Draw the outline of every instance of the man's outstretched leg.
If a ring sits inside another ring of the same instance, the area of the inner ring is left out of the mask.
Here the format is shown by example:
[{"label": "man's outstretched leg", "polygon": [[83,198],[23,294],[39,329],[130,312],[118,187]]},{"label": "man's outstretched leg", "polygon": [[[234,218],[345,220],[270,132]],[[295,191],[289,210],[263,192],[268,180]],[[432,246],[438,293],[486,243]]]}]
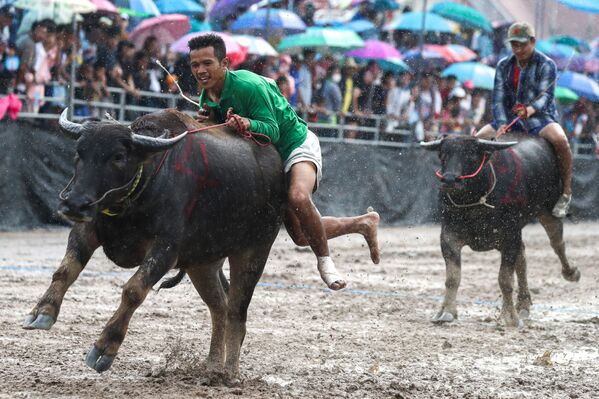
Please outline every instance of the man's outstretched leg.
[{"label": "man's outstretched leg", "polygon": [[328,217],[322,218],[312,200],[312,192],[316,183],[316,166],[311,162],[301,162],[293,165],[290,172],[288,198],[289,196],[289,205],[285,223],[288,232],[296,244],[301,246],[310,245],[318,260],[318,269],[323,280],[329,288],[336,290],[343,288],[347,285],[337,271],[329,254],[328,239],[351,233],[358,233],[364,236],[369,246],[372,259],[374,263],[379,263],[380,257],[378,246],[377,231],[380,217],[375,211],[357,217],[339,218]]}]

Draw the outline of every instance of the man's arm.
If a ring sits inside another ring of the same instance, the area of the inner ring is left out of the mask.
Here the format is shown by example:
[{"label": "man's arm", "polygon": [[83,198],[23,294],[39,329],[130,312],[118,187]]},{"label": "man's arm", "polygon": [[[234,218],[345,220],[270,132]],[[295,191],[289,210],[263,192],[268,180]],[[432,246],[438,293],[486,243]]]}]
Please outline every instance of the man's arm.
[{"label": "man's arm", "polygon": [[505,77],[505,66],[502,62],[497,68],[494,81],[494,86],[492,95],[492,99],[493,103],[492,105],[494,121],[497,127],[507,124],[507,114],[506,110],[504,106],[505,88],[504,88],[506,76]]},{"label": "man's arm", "polygon": [[[545,62],[541,67],[540,78],[538,82],[538,93],[543,93],[530,105],[536,112],[540,111],[548,106],[552,98],[549,92],[553,93],[554,88],[550,87],[554,84],[556,78],[557,72],[556,65],[552,62]],[[530,116],[533,113],[529,113]]]}]

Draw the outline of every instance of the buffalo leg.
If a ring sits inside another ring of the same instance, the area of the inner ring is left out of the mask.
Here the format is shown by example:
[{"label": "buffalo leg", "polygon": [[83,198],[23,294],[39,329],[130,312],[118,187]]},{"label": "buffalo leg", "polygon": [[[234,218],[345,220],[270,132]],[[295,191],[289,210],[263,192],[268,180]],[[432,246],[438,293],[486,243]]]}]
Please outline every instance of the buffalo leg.
[{"label": "buffalo leg", "polygon": [[136,309],[140,306],[151,289],[176,263],[175,244],[162,242],[156,244],[139,268],[123,287],[121,302],[116,312],[106,325],[99,338],[90,349],[86,357],[86,364],[98,372],[103,372],[110,368],[125,337],[131,317]]},{"label": "buffalo leg", "polygon": [[42,329],[49,330],[56,321],[59,314],[61,305],[65,294],[68,289],[78,277],[80,273],[84,268],[95,250],[99,245],[95,235],[88,224],[76,224],[72,229],[69,235],[66,252],[59,268],[54,272],[51,284],[27,317],[23,324],[23,328],[28,329]]},{"label": "buffalo leg", "polygon": [[227,318],[227,293],[221,281],[222,266],[224,262],[224,259],[209,265],[200,265],[186,269],[186,271],[197,291],[210,310],[212,326],[211,340],[209,353],[206,364],[209,370],[218,371],[222,371],[225,359],[225,330]]},{"label": "buffalo leg", "polygon": [[520,251],[516,258],[515,269],[518,282],[518,293],[516,309],[520,318],[523,319],[528,319],[530,312],[530,308],[532,304],[531,296],[528,288],[527,273],[527,267],[525,255],[525,246],[523,242]]},{"label": "buffalo leg", "polygon": [[[515,237],[515,240],[511,241],[501,250],[501,264],[498,279],[499,284],[503,297],[503,301],[501,313],[501,317],[507,326],[516,327],[520,325],[520,321],[516,313],[513,300],[513,295],[514,275],[515,267],[518,257],[521,252],[522,244],[521,237]],[[511,249],[513,248],[518,248],[515,250]]]},{"label": "buffalo leg", "polygon": [[554,251],[557,255],[562,265],[562,276],[568,281],[576,282],[580,280],[581,273],[577,267],[571,267],[567,258],[565,251],[565,243],[563,239],[563,224],[562,220],[554,217],[551,215],[547,214],[541,216],[539,220],[546,232],[550,240],[550,243]]},{"label": "buffalo leg", "polygon": [[239,359],[241,346],[245,337],[246,329],[247,311],[256,285],[261,277],[270,249],[271,243],[267,246],[257,247],[238,255],[232,256],[229,259],[231,269],[228,313],[225,337],[226,349],[226,356],[225,371],[230,379],[235,380],[239,374]]},{"label": "buffalo leg", "polygon": [[461,281],[461,252],[462,244],[451,234],[446,232],[442,232],[441,237],[441,249],[446,265],[446,278],[445,285],[446,289],[443,303],[441,309],[432,319],[433,323],[453,322],[458,317],[456,300],[457,296],[457,292]]}]

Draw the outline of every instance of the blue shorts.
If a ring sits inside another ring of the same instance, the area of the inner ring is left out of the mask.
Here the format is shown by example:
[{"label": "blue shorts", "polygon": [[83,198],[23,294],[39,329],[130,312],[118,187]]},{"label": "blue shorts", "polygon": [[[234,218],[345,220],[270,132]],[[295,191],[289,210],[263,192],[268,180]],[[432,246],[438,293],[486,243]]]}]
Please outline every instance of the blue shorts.
[{"label": "blue shorts", "polygon": [[[510,130],[513,131],[518,131],[526,133],[534,136],[538,136],[541,130],[549,124],[555,122],[551,121],[543,122],[542,124],[533,128],[528,128],[527,124],[524,122],[519,120],[519,121],[514,124]],[[498,127],[494,121],[492,125],[496,131]]]}]

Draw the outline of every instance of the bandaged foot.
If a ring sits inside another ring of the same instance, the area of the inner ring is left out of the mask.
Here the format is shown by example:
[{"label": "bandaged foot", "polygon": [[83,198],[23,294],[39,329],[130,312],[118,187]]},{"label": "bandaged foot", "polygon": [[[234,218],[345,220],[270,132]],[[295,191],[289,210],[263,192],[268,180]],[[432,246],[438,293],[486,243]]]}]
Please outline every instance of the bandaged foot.
[{"label": "bandaged foot", "polygon": [[330,256],[326,256],[322,257],[317,257],[318,265],[318,270],[322,279],[328,287],[332,290],[338,290],[342,289],[346,287],[346,283],[337,271],[334,263]]}]

